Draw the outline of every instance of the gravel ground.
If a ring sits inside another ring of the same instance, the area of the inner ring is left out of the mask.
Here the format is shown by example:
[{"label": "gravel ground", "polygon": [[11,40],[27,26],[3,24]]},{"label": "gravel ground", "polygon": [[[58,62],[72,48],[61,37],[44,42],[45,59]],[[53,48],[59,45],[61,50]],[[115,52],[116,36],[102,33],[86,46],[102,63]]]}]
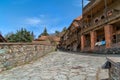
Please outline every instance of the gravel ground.
[{"label": "gravel ground", "polygon": [[108,71],[106,70],[102,70],[101,67],[105,62],[106,60],[105,55],[94,54],[88,53],[90,54],[84,53],[76,53],[70,52],[72,53],[58,51],[57,52],[53,52],[48,54],[40,59],[38,59],[38,60],[25,65],[14,68],[10,70],[5,71],[1,73],[0,74],[0,80],[102,80],[100,79],[105,80],[103,79],[108,78]]}]

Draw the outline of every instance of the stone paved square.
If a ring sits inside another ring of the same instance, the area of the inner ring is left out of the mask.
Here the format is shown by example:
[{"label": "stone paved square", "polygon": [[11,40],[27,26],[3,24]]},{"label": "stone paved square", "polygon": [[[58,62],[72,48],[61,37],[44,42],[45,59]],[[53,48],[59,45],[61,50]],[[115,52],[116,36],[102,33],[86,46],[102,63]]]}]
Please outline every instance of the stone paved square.
[{"label": "stone paved square", "polygon": [[[56,51],[58,52],[54,52],[50,53],[34,62],[32,62],[29,64],[24,65],[14,68],[10,70],[5,71],[1,73],[0,74],[0,80],[99,80],[103,79],[108,78],[108,72],[107,70],[103,70],[102,71],[101,66],[105,63],[106,59],[105,55],[93,54],[80,53],[66,52]],[[111,55],[113,58],[115,55],[114,56]]]}]

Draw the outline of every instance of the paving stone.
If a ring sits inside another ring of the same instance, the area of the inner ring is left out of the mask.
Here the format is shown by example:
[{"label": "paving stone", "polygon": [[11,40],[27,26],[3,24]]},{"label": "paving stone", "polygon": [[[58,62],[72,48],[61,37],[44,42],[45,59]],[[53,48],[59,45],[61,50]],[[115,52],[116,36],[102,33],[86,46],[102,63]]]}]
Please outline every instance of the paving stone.
[{"label": "paving stone", "polygon": [[51,73],[48,71],[44,71],[43,73],[42,71],[40,75],[42,79],[46,80],[47,79],[51,79],[53,77],[52,73]]},{"label": "paving stone", "polygon": [[[1,73],[0,74],[0,80],[96,80],[96,74],[99,68],[100,67],[101,67],[106,60],[106,58],[97,54],[95,56],[89,55],[84,55],[80,53],[81,54],[71,54],[67,52],[63,52],[57,51],[59,52],[54,52],[47,55],[43,57],[36,61],[29,63],[31,64],[24,65],[14,68],[10,70],[5,71]],[[102,79],[105,77],[108,77],[108,75],[104,75],[108,73],[108,71],[104,71],[104,70],[99,73],[100,74],[99,78]]]},{"label": "paving stone", "polygon": [[43,79],[39,76],[34,75],[34,76],[29,77],[29,80],[41,80]]},{"label": "paving stone", "polygon": [[55,80],[68,80],[66,75],[59,74],[55,76],[54,79]]},{"label": "paving stone", "polygon": [[71,77],[70,80],[85,80],[86,76],[85,78],[85,75],[79,75],[77,76]]}]

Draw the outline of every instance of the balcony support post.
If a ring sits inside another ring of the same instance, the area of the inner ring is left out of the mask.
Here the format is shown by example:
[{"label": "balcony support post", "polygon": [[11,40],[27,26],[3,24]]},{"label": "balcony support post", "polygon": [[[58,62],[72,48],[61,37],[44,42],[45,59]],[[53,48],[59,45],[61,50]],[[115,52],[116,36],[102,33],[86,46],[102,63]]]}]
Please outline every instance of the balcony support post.
[{"label": "balcony support post", "polygon": [[85,47],[85,44],[86,40],[85,35],[81,35],[81,51],[83,51]]},{"label": "balcony support post", "polygon": [[113,27],[112,25],[106,25],[105,27],[104,25],[105,36],[106,44],[106,48],[111,48],[112,40]]},{"label": "balcony support post", "polygon": [[97,40],[97,38],[96,31],[92,31],[90,32],[91,42],[91,50],[94,50],[95,48],[95,44]]}]

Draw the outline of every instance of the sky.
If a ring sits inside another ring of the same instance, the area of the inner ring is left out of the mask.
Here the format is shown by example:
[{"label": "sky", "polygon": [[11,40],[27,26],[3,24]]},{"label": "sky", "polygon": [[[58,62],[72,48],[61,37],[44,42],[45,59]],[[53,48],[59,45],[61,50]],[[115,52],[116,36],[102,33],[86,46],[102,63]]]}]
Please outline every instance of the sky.
[{"label": "sky", "polygon": [[[29,31],[33,31],[37,39],[38,35],[42,33],[45,27],[46,27],[49,34],[53,33],[57,30],[58,31],[63,31],[61,30],[65,27],[69,27],[69,26],[74,19],[81,15],[82,11],[82,7],[81,9],[82,4],[81,0],[0,0],[0,31],[2,34],[4,36],[9,33],[13,32],[15,33],[16,31],[22,29],[20,28],[25,28]],[[84,5],[85,5],[89,2],[84,0]]]}]

